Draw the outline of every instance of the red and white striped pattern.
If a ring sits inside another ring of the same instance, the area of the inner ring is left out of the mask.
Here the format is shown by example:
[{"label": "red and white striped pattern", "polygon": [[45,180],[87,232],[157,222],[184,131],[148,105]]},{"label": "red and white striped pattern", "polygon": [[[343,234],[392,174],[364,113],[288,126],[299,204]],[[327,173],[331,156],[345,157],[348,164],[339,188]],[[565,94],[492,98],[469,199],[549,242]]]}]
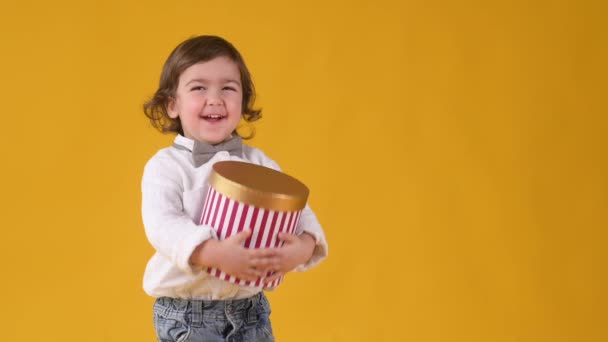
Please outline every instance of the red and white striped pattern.
[{"label": "red and white striped pattern", "polygon": [[[302,211],[288,212],[272,211],[235,201],[218,192],[210,186],[207,195],[199,224],[209,225],[215,229],[219,239],[223,240],[248,228],[252,230],[252,234],[245,242],[245,248],[261,248],[280,247],[283,243],[277,239],[278,232],[286,232],[294,235]],[[264,278],[259,278],[256,282],[247,281],[228,275],[217,268],[208,268],[207,272],[223,280],[242,285],[258,287],[262,286],[266,289],[273,289],[283,281],[283,276],[268,284],[264,284]]]}]

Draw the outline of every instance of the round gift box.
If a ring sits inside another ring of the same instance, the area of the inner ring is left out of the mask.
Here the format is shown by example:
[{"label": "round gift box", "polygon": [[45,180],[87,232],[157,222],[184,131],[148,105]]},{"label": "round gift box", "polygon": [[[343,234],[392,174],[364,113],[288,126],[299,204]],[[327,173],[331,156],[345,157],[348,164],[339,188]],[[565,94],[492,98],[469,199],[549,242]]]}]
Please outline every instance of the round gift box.
[{"label": "round gift box", "polygon": [[[209,181],[209,186],[199,224],[204,224],[210,226],[216,231],[218,238],[222,240],[247,229],[252,229],[252,234],[245,242],[244,248],[277,248],[283,244],[277,237],[279,232],[294,234],[303,208],[305,207],[309,192],[308,188],[298,180],[284,173],[259,165],[236,161],[221,161],[213,165]],[[282,276],[270,283],[265,283],[263,277],[253,281],[246,281],[227,274],[218,269],[210,268],[206,271],[216,277],[226,281],[243,285],[272,289],[278,286],[282,281]]]}]

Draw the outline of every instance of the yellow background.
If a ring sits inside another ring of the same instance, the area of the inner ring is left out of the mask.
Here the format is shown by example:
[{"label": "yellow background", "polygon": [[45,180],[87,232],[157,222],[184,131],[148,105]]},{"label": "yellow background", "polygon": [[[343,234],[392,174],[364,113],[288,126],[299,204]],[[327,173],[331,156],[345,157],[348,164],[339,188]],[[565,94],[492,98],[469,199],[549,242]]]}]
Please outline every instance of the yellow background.
[{"label": "yellow background", "polygon": [[0,12],[2,117],[0,339],[6,341],[154,341],[151,302],[141,288],[142,273],[151,251],[140,220],[140,179],[143,165],[156,150],[171,143],[172,138],[153,131],[141,112],[141,104],[154,92],[164,60],[175,45],[194,34],[219,34],[234,43],[242,52],[253,74],[265,116],[257,125],[258,136],[252,141],[313,190],[310,201],[325,228],[330,245],[330,258],[311,272],[290,275],[270,298],[273,306],[272,320],[278,341],[608,341],[607,252],[608,163],[607,110],[608,11],[604,1],[308,1],[298,5],[282,1],[3,1]]}]

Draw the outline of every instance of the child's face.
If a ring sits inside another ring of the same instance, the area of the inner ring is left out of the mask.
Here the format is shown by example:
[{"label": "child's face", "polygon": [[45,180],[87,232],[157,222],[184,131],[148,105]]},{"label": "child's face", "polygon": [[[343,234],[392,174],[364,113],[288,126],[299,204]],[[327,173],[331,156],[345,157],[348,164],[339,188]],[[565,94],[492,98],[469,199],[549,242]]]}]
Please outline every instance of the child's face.
[{"label": "child's face", "polygon": [[238,66],[230,59],[226,57],[218,57],[211,60],[195,64],[186,69],[180,76],[175,98],[168,106],[168,113],[171,118],[179,118],[186,137],[203,142],[214,144],[220,143],[230,136],[237,126],[242,114],[242,103],[243,93]]}]

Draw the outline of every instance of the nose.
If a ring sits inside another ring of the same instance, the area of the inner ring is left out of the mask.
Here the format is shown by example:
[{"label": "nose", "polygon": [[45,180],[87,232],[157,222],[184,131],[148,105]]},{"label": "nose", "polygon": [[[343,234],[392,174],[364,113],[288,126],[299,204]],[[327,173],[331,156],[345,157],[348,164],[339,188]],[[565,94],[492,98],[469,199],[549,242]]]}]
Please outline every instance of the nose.
[{"label": "nose", "polygon": [[208,93],[207,100],[207,105],[214,106],[224,105],[221,97],[221,95],[214,91],[212,91]]}]

